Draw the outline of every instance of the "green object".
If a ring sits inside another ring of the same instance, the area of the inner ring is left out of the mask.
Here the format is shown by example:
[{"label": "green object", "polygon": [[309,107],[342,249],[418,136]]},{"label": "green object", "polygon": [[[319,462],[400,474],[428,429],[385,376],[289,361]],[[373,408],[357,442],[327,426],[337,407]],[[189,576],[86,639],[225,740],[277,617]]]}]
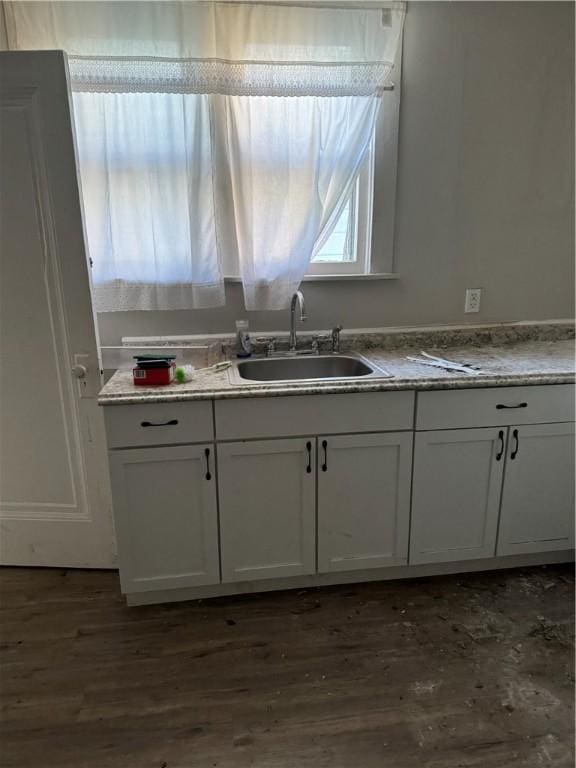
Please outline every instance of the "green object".
[{"label": "green object", "polygon": [[176,380],[180,383],[184,383],[186,379],[184,369],[180,367],[177,367],[175,371],[175,376]]}]

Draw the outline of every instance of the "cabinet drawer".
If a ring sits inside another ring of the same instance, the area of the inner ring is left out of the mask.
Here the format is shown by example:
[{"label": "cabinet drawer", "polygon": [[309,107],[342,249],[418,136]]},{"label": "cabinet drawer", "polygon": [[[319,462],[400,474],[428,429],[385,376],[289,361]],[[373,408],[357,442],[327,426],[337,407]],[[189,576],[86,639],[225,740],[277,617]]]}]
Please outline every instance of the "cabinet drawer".
[{"label": "cabinet drawer", "polygon": [[489,388],[483,389],[432,391],[419,393],[417,404],[416,430],[449,429],[456,428],[562,422],[574,421],[574,385],[568,384],[555,385]]},{"label": "cabinet drawer", "polygon": [[354,393],[283,397],[265,397],[241,400],[223,400],[214,402],[217,440],[290,436],[311,434],[392,431],[412,429],[414,393],[407,391],[384,393]]},{"label": "cabinet drawer", "polygon": [[164,404],[127,405],[104,407],[108,448],[114,448],[177,444],[182,443],[208,442],[214,439],[211,401]]}]

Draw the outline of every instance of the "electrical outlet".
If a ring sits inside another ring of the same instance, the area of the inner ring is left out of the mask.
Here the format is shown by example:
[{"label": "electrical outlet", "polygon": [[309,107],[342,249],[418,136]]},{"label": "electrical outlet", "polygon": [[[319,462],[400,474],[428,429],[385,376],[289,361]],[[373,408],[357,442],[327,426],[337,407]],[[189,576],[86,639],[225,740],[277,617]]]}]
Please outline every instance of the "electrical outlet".
[{"label": "electrical outlet", "polygon": [[464,309],[465,313],[476,313],[480,311],[481,294],[482,288],[472,288],[470,289],[466,289],[465,300],[465,307]]}]

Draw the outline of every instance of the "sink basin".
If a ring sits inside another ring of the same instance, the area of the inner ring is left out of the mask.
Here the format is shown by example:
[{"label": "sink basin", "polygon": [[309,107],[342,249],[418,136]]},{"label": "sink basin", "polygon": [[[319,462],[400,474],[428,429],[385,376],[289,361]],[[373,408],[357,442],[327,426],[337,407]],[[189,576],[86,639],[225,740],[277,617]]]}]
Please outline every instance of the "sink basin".
[{"label": "sink basin", "polygon": [[320,355],[305,357],[289,357],[246,360],[235,363],[231,371],[232,377],[238,381],[277,382],[289,381],[346,379],[372,377],[383,377],[389,375],[369,365],[362,357],[355,355]]}]

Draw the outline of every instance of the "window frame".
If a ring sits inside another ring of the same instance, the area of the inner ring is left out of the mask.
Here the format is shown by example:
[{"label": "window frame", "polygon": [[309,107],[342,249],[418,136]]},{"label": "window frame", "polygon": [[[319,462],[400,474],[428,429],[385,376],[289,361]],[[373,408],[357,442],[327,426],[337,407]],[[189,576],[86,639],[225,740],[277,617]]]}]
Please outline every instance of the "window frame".
[{"label": "window frame", "polygon": [[356,257],[353,261],[333,261],[311,262],[305,277],[344,275],[365,275],[370,273],[370,257],[373,214],[374,166],[374,139],[373,137],[366,159],[358,176],[352,196],[353,214],[353,247]]}]

